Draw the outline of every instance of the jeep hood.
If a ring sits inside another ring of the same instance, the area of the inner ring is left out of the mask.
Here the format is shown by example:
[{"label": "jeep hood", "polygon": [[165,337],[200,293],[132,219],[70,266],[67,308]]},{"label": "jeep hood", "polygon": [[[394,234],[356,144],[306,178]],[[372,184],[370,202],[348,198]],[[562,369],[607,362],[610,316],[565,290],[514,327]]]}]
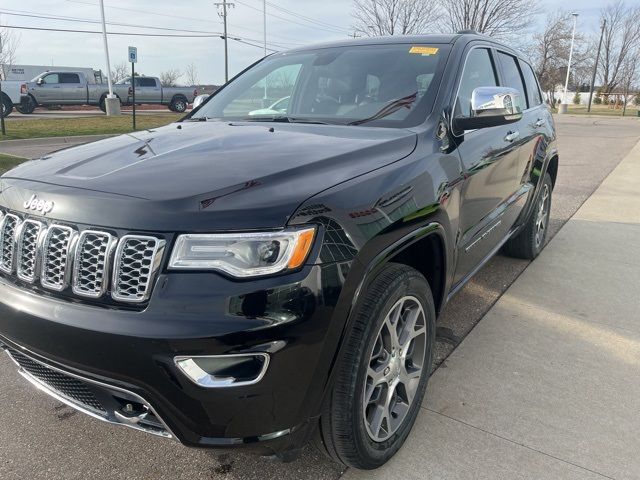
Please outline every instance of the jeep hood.
[{"label": "jeep hood", "polygon": [[108,139],[64,150],[26,163],[6,173],[0,180],[0,203],[14,210],[24,211],[24,203],[33,195],[54,203],[51,218],[95,225],[163,231],[227,230],[282,227],[303,201],[321,191],[405,157],[415,149],[417,136],[409,130],[322,125],[251,122],[229,123],[211,122],[182,122],[157,129]]}]

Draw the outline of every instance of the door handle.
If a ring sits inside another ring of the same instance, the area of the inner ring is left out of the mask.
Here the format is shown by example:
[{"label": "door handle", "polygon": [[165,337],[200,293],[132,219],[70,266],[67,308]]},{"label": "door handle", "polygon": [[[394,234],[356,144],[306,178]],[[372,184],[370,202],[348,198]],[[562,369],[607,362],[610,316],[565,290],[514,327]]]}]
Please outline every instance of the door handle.
[{"label": "door handle", "polygon": [[505,141],[511,143],[515,141],[520,135],[519,131],[512,131],[514,132],[509,132],[504,138]]},{"label": "door handle", "polygon": [[543,119],[538,119],[535,124],[535,127],[538,128],[539,128],[545,125],[546,123],[547,122]]}]

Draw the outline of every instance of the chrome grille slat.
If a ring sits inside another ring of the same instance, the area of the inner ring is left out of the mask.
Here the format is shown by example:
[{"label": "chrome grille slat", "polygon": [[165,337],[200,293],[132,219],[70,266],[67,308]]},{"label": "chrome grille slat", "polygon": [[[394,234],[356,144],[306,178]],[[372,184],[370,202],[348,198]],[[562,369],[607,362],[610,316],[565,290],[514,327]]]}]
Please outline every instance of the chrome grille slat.
[{"label": "chrome grille slat", "polygon": [[15,235],[20,223],[20,218],[12,214],[5,214],[0,225],[0,271],[9,274],[13,273],[15,258]]},{"label": "chrome grille slat", "polygon": [[74,261],[72,290],[76,295],[92,298],[98,298],[103,296],[106,292],[108,284],[108,269],[111,252],[114,242],[114,237],[110,234],[105,232],[92,230],[86,230],[80,234],[76,249]]},{"label": "chrome grille slat", "polygon": [[20,226],[17,232],[17,238],[16,242],[17,250],[16,254],[17,274],[18,278],[29,283],[33,283],[36,279],[38,268],[38,251],[41,235],[44,230],[44,224],[34,220],[25,220]]},{"label": "chrome grille slat", "polygon": [[45,288],[51,289],[57,291],[61,291],[68,287],[71,270],[71,263],[73,252],[73,245],[76,238],[76,234],[75,230],[69,227],[55,224],[48,229],[43,241],[42,252],[42,260],[41,283]]},{"label": "chrome grille slat", "polygon": [[112,298],[119,301],[128,302],[141,302],[146,300],[150,293],[152,281],[159,266],[165,242],[155,237],[131,235],[127,235],[120,240],[115,257],[113,275]]},{"label": "chrome grille slat", "polygon": [[89,229],[80,232],[72,226],[56,224],[49,220],[42,221],[0,210],[0,273],[14,277],[23,282],[34,284],[37,280],[44,289],[71,294],[97,300],[109,295],[115,302],[132,303],[143,303],[149,299],[157,273],[160,268],[166,243],[164,239],[146,235],[124,235],[120,239],[108,232]]}]

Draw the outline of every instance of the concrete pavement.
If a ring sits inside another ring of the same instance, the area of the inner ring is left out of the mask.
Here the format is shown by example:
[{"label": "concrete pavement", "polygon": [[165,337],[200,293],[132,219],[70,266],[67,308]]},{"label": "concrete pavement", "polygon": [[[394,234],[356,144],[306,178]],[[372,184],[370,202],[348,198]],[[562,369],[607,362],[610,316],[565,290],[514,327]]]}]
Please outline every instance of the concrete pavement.
[{"label": "concrete pavement", "polygon": [[366,479],[623,479],[640,478],[640,382],[640,193],[640,142],[611,174],[500,299],[432,377],[417,425],[403,449],[389,464],[374,472],[349,471],[344,478],[349,480]]}]

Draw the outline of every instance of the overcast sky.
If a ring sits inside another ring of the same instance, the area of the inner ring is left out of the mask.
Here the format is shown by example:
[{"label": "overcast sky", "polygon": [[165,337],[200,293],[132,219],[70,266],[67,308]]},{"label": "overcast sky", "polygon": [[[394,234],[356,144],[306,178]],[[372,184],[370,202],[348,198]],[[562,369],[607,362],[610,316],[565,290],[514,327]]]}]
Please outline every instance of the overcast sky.
[{"label": "overcast sky", "polygon": [[[280,50],[298,45],[346,38],[350,31],[352,0],[268,0],[267,25],[269,48]],[[138,46],[139,63],[136,70],[148,75],[158,75],[161,71],[171,68],[183,69],[192,61],[197,65],[200,83],[221,83],[224,79],[223,41],[219,38],[172,38],[113,36],[108,37],[112,65],[127,59],[127,45]],[[179,2],[166,0],[105,0],[107,22],[207,32],[222,32],[222,24],[214,5],[215,0],[192,0]],[[18,63],[26,64],[91,67],[104,70],[105,63],[101,36],[94,34],[15,30],[20,36]],[[12,15],[6,13],[80,18],[92,21],[99,20],[98,0],[2,0],[0,8],[0,24],[6,25],[87,30],[98,30],[100,25]],[[236,0],[229,14],[229,35],[261,46],[256,47],[229,40],[230,75],[234,74],[262,56],[262,0]],[[579,29],[589,33],[597,29],[599,9],[606,0],[543,0],[537,23],[542,24],[546,12],[561,9],[580,12]],[[114,32],[154,32],[148,29],[112,25],[107,28]],[[315,21],[311,22],[306,19],[272,7],[269,3]],[[153,33],[177,34],[171,29]],[[640,4],[640,0],[626,0],[630,4]]]}]

